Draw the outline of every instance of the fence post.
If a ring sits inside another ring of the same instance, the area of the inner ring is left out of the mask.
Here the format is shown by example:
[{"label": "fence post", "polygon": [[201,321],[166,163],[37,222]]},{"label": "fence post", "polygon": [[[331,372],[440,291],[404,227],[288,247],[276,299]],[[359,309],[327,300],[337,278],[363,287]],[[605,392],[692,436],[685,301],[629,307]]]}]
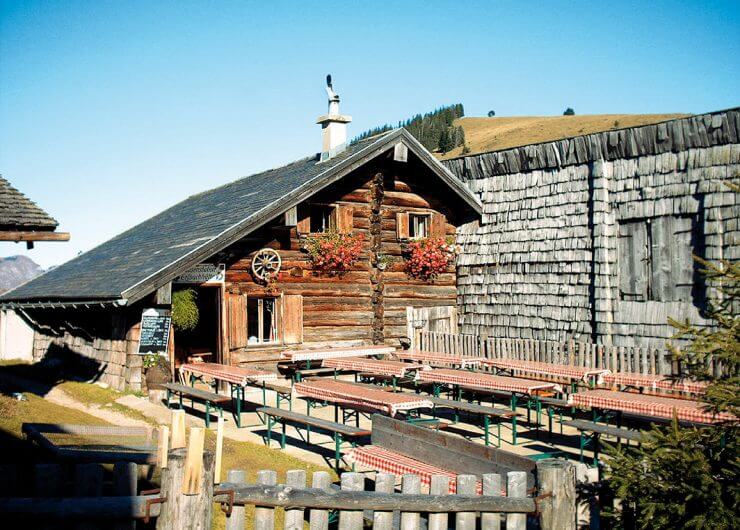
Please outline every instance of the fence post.
[{"label": "fence post", "polygon": [[[407,494],[420,494],[421,488],[420,476],[415,474],[404,474],[402,478],[402,493]],[[417,512],[401,512],[401,530],[420,530],[420,514]]]},{"label": "fence post", "polygon": [[[226,518],[226,530],[245,530],[245,507],[242,505],[234,505],[230,516]],[[227,473],[227,482],[233,484],[242,484],[246,483],[246,472],[243,470],[229,470]]]},{"label": "fence post", "polygon": [[[73,492],[74,496],[79,497],[98,497],[102,495],[103,473],[103,468],[98,464],[91,463],[89,464],[79,464],[75,465]],[[97,528],[97,523],[90,521],[83,521],[75,524],[73,528],[78,530],[91,529]]]},{"label": "fence post", "polygon": [[[507,496],[513,498],[522,497],[526,497],[527,472],[522,471],[507,472]],[[526,530],[526,514],[509,513],[506,517],[506,530]]]},{"label": "fence post", "polygon": [[203,468],[200,480],[199,492],[194,495],[188,495],[182,494],[182,490],[185,473],[186,449],[175,449],[169,452],[167,468],[162,469],[161,488],[161,495],[167,499],[162,506],[156,527],[159,530],[175,528],[188,528],[194,530],[207,530],[211,528],[214,469],[214,455],[210,451],[203,453]]},{"label": "fence post", "polygon": [[[274,530],[274,508],[270,507],[262,507],[256,506],[254,514],[254,523],[256,528],[267,530]],[[277,472],[273,470],[262,470],[257,473],[257,484],[262,485],[273,486],[277,484]]]},{"label": "fence post", "polygon": [[559,459],[545,459],[537,462],[537,475],[539,487],[539,495],[550,495],[542,498],[539,504],[541,530],[576,530],[576,483],[575,468],[571,462]]}]

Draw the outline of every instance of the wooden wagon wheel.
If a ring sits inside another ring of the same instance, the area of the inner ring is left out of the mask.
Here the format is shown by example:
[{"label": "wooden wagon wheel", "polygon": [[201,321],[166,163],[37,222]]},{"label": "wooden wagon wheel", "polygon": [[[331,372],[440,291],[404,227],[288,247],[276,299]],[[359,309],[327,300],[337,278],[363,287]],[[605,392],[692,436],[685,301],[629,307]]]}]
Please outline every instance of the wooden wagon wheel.
[{"label": "wooden wagon wheel", "polygon": [[269,276],[274,276],[279,272],[282,263],[278,252],[269,248],[262,248],[253,258],[251,268],[255,277],[263,281],[267,280]]}]

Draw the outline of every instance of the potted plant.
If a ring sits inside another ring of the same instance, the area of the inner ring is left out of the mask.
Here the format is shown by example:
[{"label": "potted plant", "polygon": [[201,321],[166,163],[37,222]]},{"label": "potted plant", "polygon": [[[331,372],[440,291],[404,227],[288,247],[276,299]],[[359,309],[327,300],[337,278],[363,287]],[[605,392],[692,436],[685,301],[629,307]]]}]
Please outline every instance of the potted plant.
[{"label": "potted plant", "polygon": [[143,359],[143,367],[148,391],[157,390],[164,390],[163,385],[171,381],[171,375],[169,363],[166,357],[156,353],[147,353]]},{"label": "potted plant", "polygon": [[323,233],[306,236],[303,247],[308,253],[315,269],[332,273],[340,273],[350,268],[359,257],[363,248],[364,238],[362,234],[357,235],[340,233],[333,231],[328,231]]},{"label": "potted plant", "polygon": [[453,240],[445,240],[441,238],[435,238],[431,237],[412,241],[408,244],[406,251],[406,270],[408,275],[413,278],[425,281],[431,282],[440,274],[446,271],[454,261],[457,250]]}]

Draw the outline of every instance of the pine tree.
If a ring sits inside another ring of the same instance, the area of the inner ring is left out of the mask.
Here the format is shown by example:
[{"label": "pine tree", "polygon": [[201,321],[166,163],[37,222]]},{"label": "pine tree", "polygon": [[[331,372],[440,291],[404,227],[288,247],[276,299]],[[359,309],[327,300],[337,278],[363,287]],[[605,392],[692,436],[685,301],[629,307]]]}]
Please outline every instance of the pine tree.
[{"label": "pine tree", "polygon": [[[608,447],[608,486],[622,503],[622,509],[610,514],[620,528],[659,529],[679,528],[720,530],[733,528],[740,519],[740,463],[737,444],[738,422],[732,421],[701,428],[680,426],[676,420],[668,427],[654,427],[639,448],[622,448]],[[737,419],[740,415],[740,316],[736,313],[740,302],[740,264],[725,261],[715,264],[696,258],[705,267],[704,274],[713,291],[706,316],[716,324],[711,327],[697,327],[687,322],[669,321],[677,330],[676,339],[689,339],[688,344],[682,348],[671,346],[674,357],[680,362],[684,371],[681,375],[689,379],[710,382],[704,399],[710,411],[732,413]],[[721,362],[722,369],[719,376],[707,368],[710,359]]]},{"label": "pine tree", "polygon": [[569,107],[563,112],[563,115],[568,116],[576,115],[575,114],[575,110]]}]

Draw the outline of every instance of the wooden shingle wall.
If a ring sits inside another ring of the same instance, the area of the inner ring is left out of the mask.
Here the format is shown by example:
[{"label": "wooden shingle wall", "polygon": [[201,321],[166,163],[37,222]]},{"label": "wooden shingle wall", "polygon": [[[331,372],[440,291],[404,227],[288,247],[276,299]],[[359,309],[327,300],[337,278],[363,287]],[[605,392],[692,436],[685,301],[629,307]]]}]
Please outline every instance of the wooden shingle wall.
[{"label": "wooden shingle wall", "polygon": [[[458,240],[464,251],[458,259],[458,296],[460,331],[504,338],[531,338],[562,341],[571,338],[623,345],[662,347],[674,331],[667,324],[668,316],[702,322],[698,309],[704,302],[704,291],[690,285],[699,277],[685,247],[710,259],[738,259],[740,209],[737,197],[722,181],[740,181],[740,113],[737,109],[636,128],[614,131],[446,161],[446,165],[469,185],[484,203],[483,220],[458,229]],[[619,294],[630,265],[625,255],[620,259],[619,235],[644,222],[652,258],[643,279],[645,298]]]}]

